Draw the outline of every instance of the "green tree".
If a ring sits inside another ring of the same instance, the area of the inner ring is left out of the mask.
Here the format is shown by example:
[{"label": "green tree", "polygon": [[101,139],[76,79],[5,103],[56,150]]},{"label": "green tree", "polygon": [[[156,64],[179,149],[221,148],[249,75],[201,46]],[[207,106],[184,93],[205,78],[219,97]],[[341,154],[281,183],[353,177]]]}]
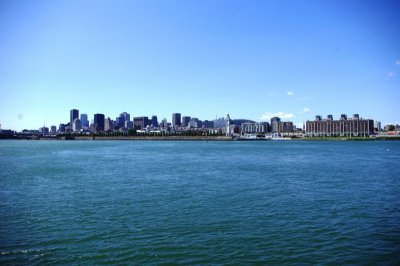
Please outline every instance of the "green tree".
[{"label": "green tree", "polygon": [[395,126],[391,124],[392,125],[388,125],[387,127],[387,131],[394,131],[395,130]]}]

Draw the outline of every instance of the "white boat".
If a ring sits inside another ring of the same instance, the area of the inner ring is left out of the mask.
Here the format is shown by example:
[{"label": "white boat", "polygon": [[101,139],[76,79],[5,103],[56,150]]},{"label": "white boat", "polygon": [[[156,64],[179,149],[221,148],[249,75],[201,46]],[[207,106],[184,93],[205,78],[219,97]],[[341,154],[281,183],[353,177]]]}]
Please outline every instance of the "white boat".
[{"label": "white boat", "polygon": [[280,136],[280,134],[278,133],[276,133],[271,135],[265,136],[265,139],[269,140],[280,141],[284,141],[291,140],[291,138],[289,137],[284,137]]}]

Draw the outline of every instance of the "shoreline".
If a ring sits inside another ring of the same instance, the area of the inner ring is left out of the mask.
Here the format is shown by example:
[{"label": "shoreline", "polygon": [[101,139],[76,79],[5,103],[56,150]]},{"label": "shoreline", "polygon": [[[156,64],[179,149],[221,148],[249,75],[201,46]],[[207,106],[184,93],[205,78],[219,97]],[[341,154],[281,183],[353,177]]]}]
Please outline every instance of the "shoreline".
[{"label": "shoreline", "polygon": [[[84,140],[88,141],[103,140],[140,141],[246,141],[244,142],[253,141],[258,141],[279,142],[282,140],[254,139],[239,139],[232,136],[40,136],[4,136],[0,138],[1,139],[30,140],[57,140],[61,141],[70,140],[78,140],[82,141]],[[295,138],[289,139],[284,141],[371,141],[394,140],[400,140],[400,136],[377,136],[375,137],[317,137]]]}]

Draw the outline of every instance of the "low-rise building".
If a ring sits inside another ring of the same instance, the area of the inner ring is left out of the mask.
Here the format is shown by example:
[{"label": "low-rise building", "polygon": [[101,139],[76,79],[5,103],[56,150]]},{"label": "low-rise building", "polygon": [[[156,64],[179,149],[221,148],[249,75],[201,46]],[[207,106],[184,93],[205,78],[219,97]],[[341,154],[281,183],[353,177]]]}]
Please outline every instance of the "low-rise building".
[{"label": "low-rise building", "polygon": [[253,123],[247,122],[249,123],[242,123],[240,130],[241,133],[267,133],[269,129],[269,123],[267,122]]}]

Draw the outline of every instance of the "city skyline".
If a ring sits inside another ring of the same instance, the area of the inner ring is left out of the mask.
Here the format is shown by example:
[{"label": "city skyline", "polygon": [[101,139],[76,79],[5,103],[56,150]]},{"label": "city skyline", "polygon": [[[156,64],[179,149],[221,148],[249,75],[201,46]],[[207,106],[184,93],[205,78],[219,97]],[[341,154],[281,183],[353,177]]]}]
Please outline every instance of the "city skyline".
[{"label": "city skyline", "polygon": [[169,122],[173,113],[204,119],[223,117],[228,113],[235,118],[268,121],[273,115],[292,121],[298,126],[317,115],[363,114],[363,118],[371,118],[385,123],[399,124],[400,74],[400,32],[399,2],[345,1],[308,2],[282,1],[259,2],[255,1],[151,2],[119,1],[115,2],[43,1],[38,3],[11,1],[3,1],[0,5],[0,86],[1,97],[0,118],[1,127],[17,130],[38,128],[44,124],[48,127],[69,121],[66,115],[72,106],[92,118],[94,114],[101,113],[113,119],[124,110],[134,117],[158,115],[159,121],[166,117]]}]

